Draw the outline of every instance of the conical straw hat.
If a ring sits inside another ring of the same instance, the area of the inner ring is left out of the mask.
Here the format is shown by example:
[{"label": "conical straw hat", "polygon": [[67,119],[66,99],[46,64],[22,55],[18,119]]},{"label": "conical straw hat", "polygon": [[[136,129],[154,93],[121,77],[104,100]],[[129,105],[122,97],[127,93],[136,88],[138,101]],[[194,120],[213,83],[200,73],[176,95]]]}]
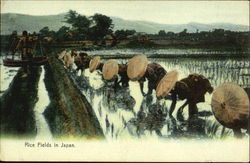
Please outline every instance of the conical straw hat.
[{"label": "conical straw hat", "polygon": [[231,83],[224,83],[214,90],[212,97],[212,103],[211,101],[212,110],[216,118],[220,123],[226,127],[234,129],[237,128],[244,128],[246,129],[248,125],[249,111],[249,99],[247,93],[239,86],[235,84]]},{"label": "conical straw hat", "polygon": [[175,84],[178,79],[178,73],[175,69],[174,71],[172,71],[168,73],[162,78],[157,86],[156,90],[156,94],[157,98],[163,98],[172,90],[175,85]]},{"label": "conical straw hat", "polygon": [[119,66],[118,67],[118,62],[116,60],[110,59],[112,60],[109,60],[104,64],[102,69],[103,77],[105,80],[112,80],[114,76],[118,74]]},{"label": "conical straw hat", "polygon": [[137,81],[138,80],[142,77],[143,77],[146,71],[148,63],[147,57],[144,55],[138,55],[140,56],[135,56],[129,60],[127,70],[127,74],[129,78],[133,81]]},{"label": "conical straw hat", "polygon": [[89,70],[91,73],[96,70],[96,69],[100,63],[100,57],[98,56],[94,57],[90,62],[89,66]]},{"label": "conical straw hat", "polygon": [[62,51],[62,52],[58,54],[58,59],[62,59],[66,54],[66,50]]}]

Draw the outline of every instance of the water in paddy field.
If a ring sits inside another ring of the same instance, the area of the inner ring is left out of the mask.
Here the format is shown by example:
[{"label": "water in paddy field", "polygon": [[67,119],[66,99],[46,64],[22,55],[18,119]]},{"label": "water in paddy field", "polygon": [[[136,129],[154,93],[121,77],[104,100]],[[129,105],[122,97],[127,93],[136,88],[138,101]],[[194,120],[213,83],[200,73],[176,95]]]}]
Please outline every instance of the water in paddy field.
[{"label": "water in paddy field", "polygon": [[[140,92],[139,83],[130,81],[128,88],[118,88],[115,90],[112,82],[108,83],[103,80],[100,72],[96,71],[92,73],[87,69],[83,75],[71,73],[71,75],[78,87],[86,97],[95,112],[106,137],[109,140],[122,140],[130,138],[135,139],[153,139],[192,138],[197,139],[210,138],[233,137],[233,133],[230,129],[224,128],[216,121],[212,113],[211,106],[211,95],[207,93],[205,102],[198,104],[200,115],[198,118],[188,120],[188,108],[184,108],[184,113],[182,117],[176,114],[177,110],[185,101],[178,101],[172,118],[167,115],[172,100],[157,100],[153,91],[152,96],[143,97]],[[156,62],[163,66],[168,72],[172,70],[178,70],[179,74],[179,80],[187,76],[191,73],[198,73],[203,75],[209,79],[214,88],[225,82],[232,82],[237,84],[244,88],[250,88],[250,62],[245,59],[204,59],[180,58],[176,59],[173,58],[169,59],[149,59],[150,62]],[[34,109],[34,113],[36,121],[37,133],[36,139],[53,139],[47,123],[44,118],[43,113],[49,102],[48,94],[44,85],[44,69],[42,69],[38,89],[38,101]],[[12,68],[3,66],[1,58],[0,66],[1,70],[1,92],[0,96],[7,90],[14,76],[15,76],[19,68]],[[129,60],[121,59],[118,63],[125,63]],[[144,92],[147,92],[147,83],[144,84]]]},{"label": "water in paddy field", "polygon": [[47,141],[52,139],[52,135],[48,124],[43,113],[48,105],[49,105],[50,101],[45,85],[44,81],[45,73],[44,67],[42,65],[42,70],[41,75],[39,80],[38,91],[38,100],[35,106],[34,111],[35,118],[36,122],[36,128],[37,132],[36,139],[39,140],[47,140]]},{"label": "water in paddy field", "polygon": [[0,83],[1,81],[0,86],[0,97],[2,96],[5,91],[9,88],[9,85],[13,79],[17,72],[19,68],[13,67],[6,67],[3,65],[3,61],[1,56],[0,59]]},{"label": "water in paddy field", "polygon": [[131,54],[138,55],[142,54],[147,55],[153,55],[158,54],[163,55],[161,54],[167,55],[171,54],[178,55],[187,55],[191,54],[198,55],[200,54],[205,55],[218,54],[222,55],[233,54],[248,54],[248,52],[227,51],[207,49],[201,48],[193,48],[183,49],[171,48],[165,49],[167,48],[160,49],[162,48],[153,49],[143,48],[139,48],[137,49],[115,49],[109,50],[111,49],[103,50],[99,50],[85,51],[90,55],[101,55],[99,56],[106,55],[122,55]]},{"label": "water in paddy field", "polygon": [[[38,95],[38,100],[35,105],[34,110],[34,115],[36,122],[36,130],[37,132],[36,139],[39,140],[43,139],[50,140],[52,139],[52,135],[49,128],[48,124],[43,114],[44,111],[49,104],[50,102],[47,91],[45,87],[44,79],[45,71],[43,66],[42,65],[42,70],[39,81],[38,86],[38,90],[37,97]],[[1,79],[0,92],[1,90],[0,96],[0,98],[7,89],[8,89],[11,82],[19,69],[19,67],[7,67],[3,65],[3,61],[1,56],[0,63],[1,74],[0,75]]]},{"label": "water in paddy field", "polygon": [[[176,112],[181,105],[184,104],[184,101],[178,101],[174,112],[173,117],[169,117],[167,113],[172,101],[170,100],[157,100],[155,96],[155,90],[151,96],[143,97],[140,92],[139,83],[130,81],[129,84],[129,88],[119,88],[115,90],[113,87],[113,83],[108,83],[102,80],[102,76],[100,72],[91,73],[86,69],[83,77],[77,76],[74,77],[76,82],[92,106],[107,138],[111,140],[116,139],[137,138],[193,138],[197,139],[206,138],[216,138],[233,137],[233,133],[232,130],[225,128],[216,121],[211,109],[211,95],[207,93],[205,97],[205,102],[197,105],[200,113],[198,118],[188,119],[188,107],[185,108],[183,116],[177,116]],[[150,62],[156,62],[163,66],[168,72],[172,70],[178,70],[179,74],[179,80],[186,77],[191,73],[198,73],[203,75],[209,79],[214,88],[225,82],[232,82],[237,84],[244,88],[250,87],[250,62],[244,59],[213,59],[209,60],[205,59],[193,59],[179,58],[177,59],[149,59]],[[147,83],[144,84],[144,92],[147,92]],[[128,60],[119,60],[120,64]]]}]

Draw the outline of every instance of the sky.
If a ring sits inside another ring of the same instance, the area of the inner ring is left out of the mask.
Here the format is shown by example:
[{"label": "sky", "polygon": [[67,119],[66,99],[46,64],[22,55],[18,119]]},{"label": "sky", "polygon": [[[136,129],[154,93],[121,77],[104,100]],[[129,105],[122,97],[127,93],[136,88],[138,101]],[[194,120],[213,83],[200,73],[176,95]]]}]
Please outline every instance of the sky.
[{"label": "sky", "polygon": [[95,13],[100,13],[109,16],[114,16],[122,18],[128,20],[139,20],[150,21],[163,24],[185,24],[190,22],[209,23],[215,23],[219,22],[230,23],[245,25],[249,25],[249,1],[183,1],[179,2],[175,1],[134,1],[130,0],[124,1],[62,1],[53,0],[51,1],[41,0],[27,0],[21,1],[5,0],[1,0],[1,13],[17,13],[33,15],[55,15],[60,13],[64,13],[70,10],[70,9],[75,10],[79,13],[89,16]]}]

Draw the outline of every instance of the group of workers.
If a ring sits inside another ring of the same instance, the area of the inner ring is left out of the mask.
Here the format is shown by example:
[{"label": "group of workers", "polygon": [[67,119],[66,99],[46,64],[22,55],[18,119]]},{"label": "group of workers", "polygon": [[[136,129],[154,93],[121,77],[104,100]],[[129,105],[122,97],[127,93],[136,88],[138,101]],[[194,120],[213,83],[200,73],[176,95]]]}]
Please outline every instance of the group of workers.
[{"label": "group of workers", "polygon": [[13,32],[10,38],[9,49],[11,51],[12,55],[12,59],[14,59],[14,56],[17,51],[19,51],[21,54],[21,59],[22,61],[26,60],[28,63],[23,65],[24,73],[22,76],[22,78],[27,77],[29,73],[29,66],[32,61],[33,57],[33,53],[34,47],[38,39],[37,37],[30,34],[26,31],[23,31],[21,36],[18,36],[16,32]]},{"label": "group of workers", "polygon": [[[67,69],[72,69],[74,63],[77,67],[77,72],[80,71],[82,75],[86,68],[87,70],[89,67],[90,72],[97,71],[103,72],[103,79],[109,81],[114,81],[114,86],[116,90],[117,86],[128,87],[130,80],[134,81],[138,81],[140,86],[140,90],[143,96],[151,95],[154,89],[157,92],[158,87],[169,73],[159,64],[154,62],[150,63],[146,62],[142,63],[138,62],[133,66],[133,71],[141,71],[136,78],[132,78],[128,75],[130,63],[131,59],[127,64],[118,64],[118,61],[113,60],[109,62],[109,65],[107,65],[108,61],[104,62],[100,62],[100,57],[96,57],[92,58],[86,53],[82,52],[79,53],[75,50],[69,51],[65,50],[61,52],[59,58],[63,59],[64,64]],[[184,104],[178,109],[178,114],[183,112],[183,110],[188,104],[189,112],[189,117],[199,114],[198,113],[197,103],[205,102],[205,95],[207,92],[211,94],[214,90],[207,78],[200,74],[189,74],[187,77],[175,82],[167,94],[170,94],[172,99],[172,103],[169,111],[169,115],[172,115],[177,103],[177,99],[186,100]],[[13,56],[18,51],[20,51],[22,60],[28,62],[25,64],[23,64],[24,73],[21,78],[27,77],[29,73],[29,68],[32,62],[34,61],[33,52],[38,39],[37,37],[30,34],[26,31],[23,31],[22,36],[17,36],[17,33],[13,33],[11,37],[10,48]],[[242,109],[246,112],[246,117],[249,117],[249,101],[246,95],[247,105]],[[148,81],[148,92],[144,94],[144,85],[145,81]],[[108,73],[108,79],[104,75]],[[158,99],[163,98],[156,95]],[[224,102],[223,105],[218,105],[224,107]],[[160,88],[164,88],[164,86]]]},{"label": "group of workers", "polygon": [[[146,56],[136,56],[131,59],[125,64],[118,64],[118,62],[114,60],[109,60],[104,63],[100,62],[100,57],[94,57],[92,60],[85,52],[83,59],[86,62],[81,62],[85,65],[83,70],[89,68],[90,72],[97,70],[102,72],[104,80],[113,81],[115,90],[118,84],[124,87],[128,87],[130,80],[134,81],[138,81],[140,86],[140,90],[143,96],[153,95],[152,94],[155,89],[157,99],[167,98],[167,94],[171,94],[172,102],[168,113],[171,118],[172,114],[176,107],[177,99],[182,100],[186,100],[184,104],[178,109],[177,114],[178,117],[182,116],[183,109],[188,105],[188,114],[191,119],[197,117],[198,113],[197,103],[205,102],[205,94],[208,93],[210,94],[215,91],[210,82],[207,78],[200,74],[193,73],[182,79],[178,81],[176,75],[176,71],[167,72],[160,64],[154,62],[150,63],[146,62],[145,61]],[[212,106],[216,119],[223,119],[219,121],[224,125],[234,130],[233,131],[235,136],[236,137],[240,138],[244,135],[241,133],[241,129],[245,129],[249,130],[247,123],[247,120],[249,116],[249,103],[245,102],[243,107],[240,103],[236,109],[234,103],[232,108],[230,108],[228,101],[224,101],[218,107],[222,106],[222,110],[215,107],[217,106]],[[217,90],[216,92],[223,96],[217,98],[222,99],[226,97],[231,97],[225,92],[220,92]],[[144,94],[144,85],[145,81],[148,81],[148,92]],[[238,98],[236,92],[231,92],[234,96]],[[107,78],[110,74],[114,74],[112,78]],[[213,100],[217,101],[216,97],[213,97]],[[223,106],[227,106],[227,108],[223,110]],[[246,97],[244,95],[244,99],[247,99],[247,94]],[[238,113],[241,117],[237,118]],[[108,66],[110,69],[106,70]],[[120,80],[117,79],[119,75]],[[232,102],[231,98],[229,102]],[[229,125],[226,123],[230,122]],[[119,69],[116,71],[114,70]]]},{"label": "group of workers", "polygon": [[[205,102],[205,95],[207,92],[211,94],[213,92],[213,88],[210,83],[209,80],[202,75],[198,74],[190,74],[189,76],[176,82],[174,86],[170,92],[172,99],[172,103],[169,112],[170,116],[172,114],[175,108],[177,99],[184,100],[186,99],[186,102],[179,108],[178,113],[182,112],[184,107],[187,105],[189,106],[189,116],[192,116],[198,114],[198,110],[196,104],[200,102]],[[140,85],[140,89],[143,96],[150,95],[152,94],[153,90],[156,90],[157,86],[164,76],[166,76],[167,72],[160,64],[154,62],[147,64],[146,69],[143,75],[137,80]],[[96,57],[92,59],[92,58],[85,53],[80,52],[78,56],[73,49],[71,53],[74,53],[75,58],[74,62],[77,66],[77,70],[81,70],[83,71],[89,67],[91,73],[96,70],[102,72],[103,68],[107,61],[104,63],[100,62],[100,57]],[[128,63],[124,64],[120,64],[116,63],[118,68],[117,74],[115,72],[112,78],[107,81],[113,81],[115,89],[120,84],[124,87],[128,87],[130,79],[128,76],[127,67],[128,69]],[[146,95],[143,90],[145,81],[148,81],[148,91]],[[114,69],[117,67],[110,67]],[[115,60],[112,61],[115,63]],[[119,75],[119,80],[118,78]]]}]

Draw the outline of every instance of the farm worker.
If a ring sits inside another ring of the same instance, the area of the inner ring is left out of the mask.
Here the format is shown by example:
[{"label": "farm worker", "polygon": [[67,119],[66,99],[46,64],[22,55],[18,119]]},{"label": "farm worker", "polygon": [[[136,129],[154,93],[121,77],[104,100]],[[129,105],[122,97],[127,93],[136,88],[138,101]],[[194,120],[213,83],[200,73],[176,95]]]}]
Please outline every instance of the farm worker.
[{"label": "farm worker", "polygon": [[74,63],[75,57],[76,55],[77,57],[77,53],[76,51],[72,49],[73,50],[69,51],[65,50],[60,53],[58,58],[61,59],[63,59],[64,64],[67,69],[70,70],[71,70]]},{"label": "farm worker", "polygon": [[[19,39],[17,44],[15,48],[15,52],[16,50],[20,50],[21,52],[21,56],[22,60],[28,60],[28,64],[30,64],[32,61],[33,56],[32,51],[33,53],[34,40],[32,36],[28,36],[28,32],[27,31],[23,31],[22,35]],[[24,68],[25,73],[24,73],[22,77],[27,77],[28,75],[28,65],[25,65]]]},{"label": "farm worker", "polygon": [[[121,83],[123,87],[128,87],[129,77],[128,79],[127,70],[127,64],[117,64],[119,63],[115,60],[109,60],[105,62],[102,68],[103,78],[105,80],[110,81],[114,81],[114,88],[116,89],[119,85]],[[120,79],[119,81],[119,77],[120,75]]]},{"label": "farm worker", "polygon": [[100,57],[98,56],[94,57],[94,58],[90,60],[89,66],[89,70],[91,73],[95,71],[95,70],[99,70],[101,73],[104,64],[100,61]]},{"label": "farm worker", "polygon": [[101,73],[104,63],[100,62],[98,66],[97,67],[97,71],[98,69]]},{"label": "farm worker", "polygon": [[171,90],[172,102],[169,113],[171,115],[174,110],[176,105],[177,97],[177,95],[179,99],[182,100],[186,99],[186,102],[179,108],[178,113],[182,113],[184,108],[188,103],[189,106],[189,117],[199,113],[196,104],[200,102],[205,102],[205,96],[206,92],[210,93],[210,95],[213,91],[213,88],[210,83],[208,79],[201,75],[197,74],[190,74],[188,77],[176,82],[175,86],[173,90]]},{"label": "farm worker", "polygon": [[234,136],[238,138],[242,138],[244,135],[241,131],[241,129],[246,129],[249,135],[249,114],[250,110],[249,105],[249,98],[246,91],[238,85],[233,83],[223,83],[223,84],[216,88],[213,93],[211,103],[212,110],[216,119],[225,127],[233,129],[234,135]]},{"label": "farm worker", "polygon": [[87,53],[80,53],[78,57],[77,55],[75,58],[75,61],[74,61],[77,67],[77,73],[80,69],[81,71],[81,75],[85,69],[89,68],[89,64],[91,60],[91,59],[90,55],[89,57]]},{"label": "farm worker", "polygon": [[28,32],[27,31],[23,31],[22,35],[19,39],[18,43],[16,47],[16,50],[20,50],[21,51],[21,55],[22,59],[32,59],[33,56],[32,55],[33,48],[34,42],[34,40],[32,36],[28,36]]},{"label": "farm worker", "polygon": [[156,63],[152,62],[154,63],[149,63],[147,67],[146,71],[143,77],[138,80],[140,84],[140,88],[141,92],[143,95],[143,96],[147,95],[143,92],[144,85],[144,81],[145,82],[147,78],[148,82],[148,95],[152,94],[153,89],[156,89],[157,85],[161,79],[165,76],[167,72],[160,64]]},{"label": "farm worker", "polygon": [[119,69],[118,73],[121,78],[119,82],[118,81],[118,77],[115,84],[117,84],[121,83],[123,87],[128,87],[129,86],[128,82],[129,84],[129,79],[127,73],[127,64],[118,64],[119,68]]}]

